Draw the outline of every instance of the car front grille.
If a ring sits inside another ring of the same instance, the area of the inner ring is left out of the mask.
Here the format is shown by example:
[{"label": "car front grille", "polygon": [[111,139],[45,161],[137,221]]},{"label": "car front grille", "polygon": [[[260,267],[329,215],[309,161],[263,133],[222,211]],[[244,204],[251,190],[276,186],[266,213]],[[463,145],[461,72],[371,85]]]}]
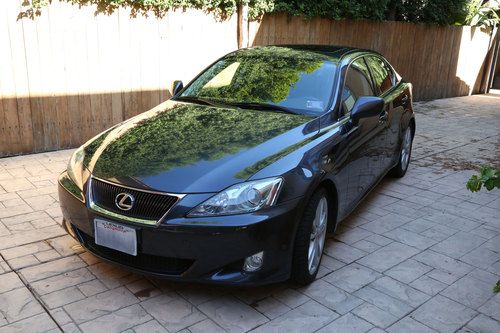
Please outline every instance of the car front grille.
[{"label": "car front grille", "polygon": [[194,260],[158,256],[140,253],[136,256],[134,256],[118,251],[102,246],[96,244],[94,238],[86,234],[77,228],[75,228],[78,236],[84,245],[89,250],[98,256],[125,266],[141,270],[147,272],[168,275],[180,275],[190,268],[194,262]]},{"label": "car front grille", "polygon": [[[159,221],[179,199],[177,196],[170,195],[166,194],[154,193],[138,190],[123,187],[99,180],[100,179],[92,178],[91,187],[91,195],[93,203],[106,210],[129,217],[147,220]],[[121,193],[125,193],[134,196],[134,202],[132,208],[127,211],[118,208],[115,202],[117,195]]]}]

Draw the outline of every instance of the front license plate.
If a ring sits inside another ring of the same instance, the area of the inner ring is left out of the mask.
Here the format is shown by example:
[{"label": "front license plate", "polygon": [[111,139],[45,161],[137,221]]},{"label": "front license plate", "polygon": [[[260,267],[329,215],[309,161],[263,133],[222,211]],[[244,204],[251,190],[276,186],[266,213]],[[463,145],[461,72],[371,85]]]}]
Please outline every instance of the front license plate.
[{"label": "front license plate", "polygon": [[137,238],[135,229],[123,225],[100,219],[94,219],[95,242],[96,244],[135,256],[137,255]]}]

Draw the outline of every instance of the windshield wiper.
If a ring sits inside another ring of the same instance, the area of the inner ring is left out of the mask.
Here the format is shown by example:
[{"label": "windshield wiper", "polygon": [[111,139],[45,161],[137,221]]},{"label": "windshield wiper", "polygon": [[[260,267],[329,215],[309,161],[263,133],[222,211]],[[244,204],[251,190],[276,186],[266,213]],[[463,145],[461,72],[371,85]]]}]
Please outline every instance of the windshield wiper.
[{"label": "windshield wiper", "polygon": [[200,97],[192,96],[180,96],[173,98],[174,101],[191,102],[199,104],[207,105],[212,106],[220,106],[221,104],[212,100]]},{"label": "windshield wiper", "polygon": [[228,103],[228,104],[243,108],[253,109],[267,111],[274,111],[292,114],[300,114],[296,112],[289,109],[289,108],[277,105],[264,103],[246,102],[230,102],[232,103]]}]

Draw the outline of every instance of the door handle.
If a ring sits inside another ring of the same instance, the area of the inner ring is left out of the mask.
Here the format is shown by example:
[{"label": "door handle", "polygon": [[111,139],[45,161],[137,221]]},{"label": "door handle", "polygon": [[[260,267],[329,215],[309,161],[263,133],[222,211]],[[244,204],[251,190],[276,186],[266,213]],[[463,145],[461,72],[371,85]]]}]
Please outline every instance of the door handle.
[{"label": "door handle", "polygon": [[382,114],[379,116],[379,120],[380,122],[384,122],[388,121],[388,112],[384,110]]}]

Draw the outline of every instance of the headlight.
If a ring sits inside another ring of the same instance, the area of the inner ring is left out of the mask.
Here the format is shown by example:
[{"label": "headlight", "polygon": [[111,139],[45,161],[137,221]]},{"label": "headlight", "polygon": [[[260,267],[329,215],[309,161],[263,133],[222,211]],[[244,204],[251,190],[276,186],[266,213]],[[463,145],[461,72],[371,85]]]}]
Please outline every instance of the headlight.
[{"label": "headlight", "polygon": [[229,215],[252,212],[274,205],[276,201],[283,182],[283,178],[278,177],[271,178],[237,184],[226,189],[212,197],[196,207],[188,213],[188,216],[195,217],[206,216]]},{"label": "headlight", "polygon": [[83,189],[83,182],[82,177],[83,169],[84,149],[82,148],[78,148],[73,154],[68,164],[67,168],[67,172],[69,176],[77,186],[81,189]]}]

